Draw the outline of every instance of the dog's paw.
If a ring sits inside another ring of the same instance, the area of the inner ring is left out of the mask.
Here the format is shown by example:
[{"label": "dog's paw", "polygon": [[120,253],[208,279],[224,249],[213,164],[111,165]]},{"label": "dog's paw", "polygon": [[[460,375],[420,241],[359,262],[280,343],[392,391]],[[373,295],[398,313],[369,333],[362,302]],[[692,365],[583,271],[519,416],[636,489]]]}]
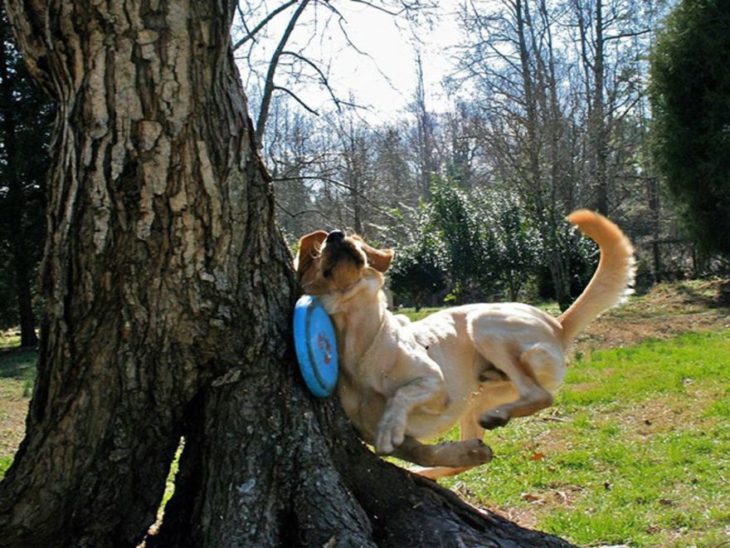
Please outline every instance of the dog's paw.
[{"label": "dog's paw", "polygon": [[509,422],[510,418],[509,414],[505,410],[497,408],[484,413],[479,420],[479,424],[485,429],[489,430],[504,426]]},{"label": "dog's paw", "polygon": [[377,427],[375,449],[378,454],[389,454],[402,444],[405,438],[406,422],[406,413],[399,410],[386,409]]}]

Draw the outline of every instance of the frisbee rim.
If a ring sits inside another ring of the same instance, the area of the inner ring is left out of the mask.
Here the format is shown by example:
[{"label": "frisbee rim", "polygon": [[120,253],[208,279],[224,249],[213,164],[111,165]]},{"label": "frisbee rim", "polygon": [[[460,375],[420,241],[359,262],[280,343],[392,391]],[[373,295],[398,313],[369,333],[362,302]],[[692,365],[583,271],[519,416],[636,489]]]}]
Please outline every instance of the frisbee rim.
[{"label": "frisbee rim", "polygon": [[[306,385],[313,394],[318,397],[326,397],[332,394],[336,385],[339,373],[339,369],[336,338],[333,324],[322,304],[315,296],[304,295],[296,302],[294,316],[294,340],[299,368]],[[313,346],[309,344],[315,328],[319,335],[323,335],[329,344],[332,355],[332,360],[330,364],[323,364],[319,362]],[[332,371],[329,375],[325,373],[328,369]],[[320,322],[314,326],[313,322]]]}]

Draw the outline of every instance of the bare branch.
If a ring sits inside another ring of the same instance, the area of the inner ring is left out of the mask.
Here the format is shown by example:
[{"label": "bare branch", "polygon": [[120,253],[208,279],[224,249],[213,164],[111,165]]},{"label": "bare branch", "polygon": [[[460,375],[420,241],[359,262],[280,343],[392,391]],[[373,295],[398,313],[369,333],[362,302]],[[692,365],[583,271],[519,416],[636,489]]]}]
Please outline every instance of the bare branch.
[{"label": "bare branch", "polygon": [[273,55],[269,65],[262,96],[261,107],[257,121],[255,134],[258,142],[260,145],[262,142],[274,87],[274,77],[279,60],[287,42],[293,31],[299,18],[308,4],[310,0],[303,0],[292,16]]},{"label": "bare branch", "polygon": [[301,99],[293,92],[287,88],[280,86],[274,86],[271,91],[276,91],[276,90],[284,92],[290,96],[295,100],[304,108],[309,112],[315,115],[319,116],[319,113],[317,111],[310,107]]},{"label": "bare branch", "polygon": [[371,2],[364,0],[351,0],[351,2],[364,5],[392,16],[398,16],[410,9],[404,5],[401,10],[397,11],[392,11],[382,6],[379,6]]},{"label": "bare branch", "polygon": [[334,185],[334,186],[348,190],[353,196],[357,196],[363,200],[374,209],[394,221],[398,221],[399,220],[386,209],[374,202],[353,186],[334,178],[318,176],[295,176],[291,177],[286,177],[274,178],[272,182],[293,182],[309,180],[323,181]]},{"label": "bare branch", "polygon": [[287,209],[277,200],[275,200],[275,204],[279,209],[292,218],[296,218],[302,215],[313,213],[318,215],[327,221],[327,217],[320,209],[310,209],[304,210],[294,213],[291,212]]},{"label": "bare branch", "polygon": [[606,36],[603,38],[604,42],[626,38],[639,36],[651,33],[654,30],[650,29],[644,29],[639,31],[631,32],[626,32],[613,35]]},{"label": "bare branch", "polygon": [[336,95],[329,82],[327,75],[320,69],[318,65],[306,57],[298,53],[291,51],[284,51],[283,54],[292,56],[311,67],[319,75],[321,84],[323,85],[330,95],[338,111],[341,110],[341,105],[355,106],[357,105],[340,100]]},{"label": "bare branch", "polygon": [[298,0],[289,0],[289,1],[275,9],[270,13],[257,25],[251,30],[247,28],[243,14],[239,12],[242,22],[247,33],[248,34],[236,42],[233,46],[233,51],[237,50],[249,40],[253,39],[257,33],[261,31],[274,17],[291,6],[297,3]]}]

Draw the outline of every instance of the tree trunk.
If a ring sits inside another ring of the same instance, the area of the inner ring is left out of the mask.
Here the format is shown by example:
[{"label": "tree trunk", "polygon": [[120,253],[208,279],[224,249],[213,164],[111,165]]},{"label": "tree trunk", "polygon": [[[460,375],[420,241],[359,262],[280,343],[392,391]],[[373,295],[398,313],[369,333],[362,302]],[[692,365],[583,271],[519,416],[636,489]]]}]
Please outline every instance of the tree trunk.
[{"label": "tree trunk", "polygon": [[24,194],[17,164],[16,127],[14,112],[14,102],[12,86],[9,76],[9,60],[6,54],[5,33],[10,31],[5,28],[0,28],[0,101],[4,112],[2,125],[4,154],[6,163],[5,170],[8,193],[6,200],[7,206],[7,222],[8,236],[15,272],[15,284],[18,306],[22,347],[35,347],[38,343],[35,328],[35,321],[32,305],[31,279],[33,279],[31,262],[29,259],[30,251],[27,247],[27,241],[23,224],[23,217],[26,207]]},{"label": "tree trunk", "polygon": [[651,243],[653,283],[660,283],[663,279],[663,267],[661,257],[660,243],[659,241],[661,233],[661,207],[659,189],[659,180],[655,177],[649,177],[648,182],[648,204],[650,217],[652,238]]},{"label": "tree trunk", "polygon": [[9,0],[8,9],[30,70],[59,101],[59,120],[51,179],[48,244],[42,273],[49,317],[42,330],[39,370],[23,443],[0,488],[0,544],[11,546],[134,546],[144,538],[161,501],[169,466],[182,435],[185,441],[174,497],[168,504],[158,536],[148,539],[150,546],[408,545],[562,546],[561,540],[522,529],[500,518],[476,511],[433,483],[412,476],[378,459],[358,440],[335,401],[315,402],[304,390],[295,369],[289,329],[291,308],[296,292],[288,251],[275,225],[271,185],[259,159],[228,37],[232,6],[226,2],[123,0],[108,3],[73,1],[51,3]]},{"label": "tree trunk", "polygon": [[595,26],[594,59],[592,64],[593,74],[592,120],[589,120],[590,136],[594,169],[593,177],[596,190],[596,211],[604,215],[609,215],[609,190],[608,171],[607,130],[605,116],[604,91],[604,58],[605,52],[603,10],[602,0],[595,0]]}]

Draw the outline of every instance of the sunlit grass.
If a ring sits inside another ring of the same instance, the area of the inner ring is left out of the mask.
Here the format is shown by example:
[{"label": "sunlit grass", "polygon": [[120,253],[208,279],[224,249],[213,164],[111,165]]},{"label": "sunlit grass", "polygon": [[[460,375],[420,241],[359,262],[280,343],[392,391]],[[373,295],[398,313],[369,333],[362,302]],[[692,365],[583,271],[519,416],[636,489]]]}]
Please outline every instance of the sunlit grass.
[{"label": "sunlit grass", "polygon": [[580,545],[591,544],[623,544],[646,546],[707,546],[730,541],[730,429],[728,422],[730,395],[730,330],[718,333],[688,334],[668,341],[644,343],[630,348],[598,351],[572,365],[554,408],[534,417],[514,421],[505,428],[487,434],[487,442],[495,450],[495,461],[443,483],[465,489],[469,499],[474,503],[518,515],[529,514],[538,528],[563,536]]},{"label": "sunlit grass", "polygon": [[6,349],[15,348],[20,346],[21,338],[19,333],[14,330],[10,331],[0,331],[0,350]]},{"label": "sunlit grass", "polygon": [[429,315],[443,309],[438,307],[428,307],[426,308],[422,308],[417,311],[413,308],[402,308],[394,311],[396,312],[394,313],[406,315],[411,321],[417,321],[424,318]]}]

